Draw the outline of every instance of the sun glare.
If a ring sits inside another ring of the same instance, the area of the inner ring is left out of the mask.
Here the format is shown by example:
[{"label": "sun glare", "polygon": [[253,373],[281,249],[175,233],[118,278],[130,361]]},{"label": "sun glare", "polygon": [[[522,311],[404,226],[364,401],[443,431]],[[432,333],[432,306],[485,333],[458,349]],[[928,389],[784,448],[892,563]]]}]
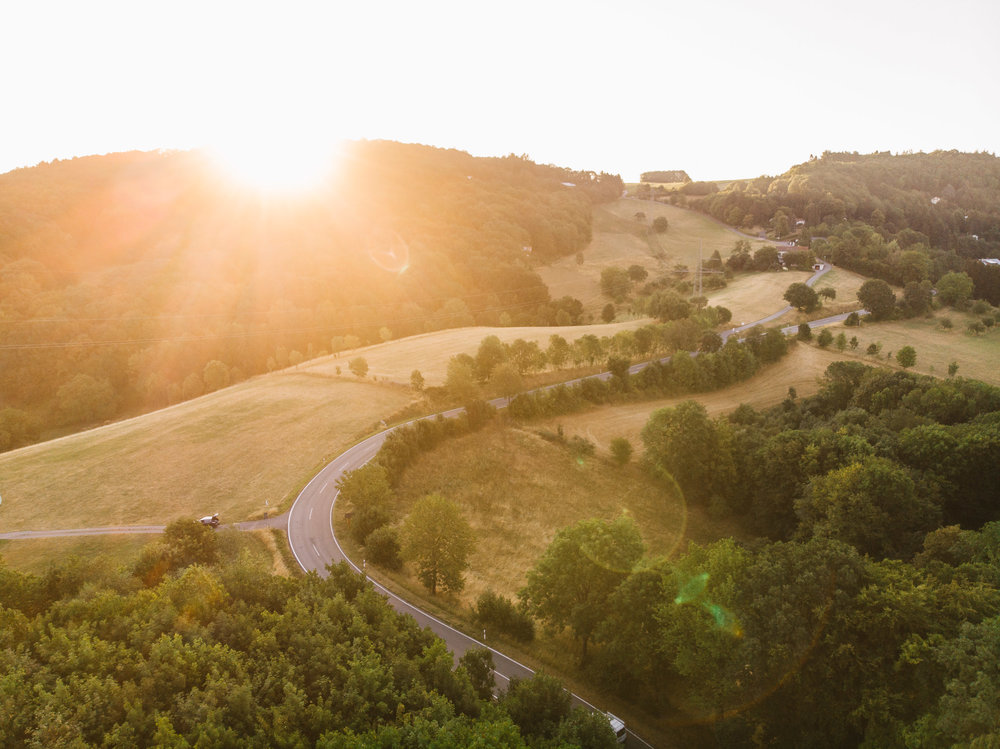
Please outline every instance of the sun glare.
[{"label": "sun glare", "polygon": [[320,186],[332,173],[336,159],[337,147],[332,141],[322,142],[314,139],[297,137],[293,134],[287,134],[280,137],[232,137],[208,147],[209,152],[221,171],[244,186],[265,192],[302,192]]}]

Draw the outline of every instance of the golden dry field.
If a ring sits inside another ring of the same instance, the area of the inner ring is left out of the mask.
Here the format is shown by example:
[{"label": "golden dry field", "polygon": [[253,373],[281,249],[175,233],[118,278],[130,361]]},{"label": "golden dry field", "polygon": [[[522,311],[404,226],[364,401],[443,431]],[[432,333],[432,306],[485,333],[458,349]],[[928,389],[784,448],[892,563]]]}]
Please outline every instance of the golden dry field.
[{"label": "golden dry field", "polygon": [[[669,205],[632,199],[622,199],[608,205],[595,206],[593,213],[593,239],[582,255],[584,263],[578,263],[575,256],[566,257],[549,265],[536,268],[554,298],[570,295],[581,300],[586,310],[596,317],[609,299],[602,296],[600,288],[600,273],[605,268],[615,266],[626,268],[632,264],[642,265],[653,278],[671,270],[678,262],[696,268],[700,241],[704,258],[709,258],[716,249],[725,260],[741,236],[703,214]],[[667,217],[669,229],[661,234],[647,234],[647,228],[657,216]],[[750,240],[754,249],[767,243],[757,240]],[[635,213],[645,213],[645,219],[636,220]]]},{"label": "golden dry field", "polygon": [[0,455],[0,474],[3,478],[0,529],[10,531],[166,523],[178,517],[197,517],[218,511],[226,522],[262,516],[282,509],[321,465],[410,402],[410,393],[404,389],[326,377],[313,372],[288,370],[252,380],[151,414]]},{"label": "golden dry field", "polygon": [[[1000,386],[1000,329],[995,327],[979,336],[967,333],[967,324],[980,318],[976,315],[961,313],[949,309],[936,311],[933,317],[864,324],[860,327],[827,326],[835,337],[842,331],[849,340],[856,336],[859,342],[857,349],[847,348],[840,358],[852,358],[871,364],[877,363],[896,368],[895,353],[905,345],[913,346],[917,355],[916,365],[909,371],[947,378],[949,364],[956,361],[959,366],[957,375]],[[870,343],[881,344],[882,348],[879,357],[868,356],[865,352]],[[942,319],[951,319],[953,327],[950,331],[941,326]]]},{"label": "golden dry field", "polygon": [[788,354],[778,362],[767,367],[749,380],[724,390],[646,402],[609,406],[551,419],[540,424],[554,431],[561,425],[567,437],[579,435],[595,443],[599,455],[609,455],[609,442],[616,437],[625,437],[631,442],[637,455],[642,450],[641,431],[654,411],[661,408],[674,406],[686,400],[695,400],[704,405],[712,419],[726,413],[745,403],[759,410],[778,404],[787,396],[789,387],[794,387],[798,396],[812,395],[819,390],[821,377],[830,363],[845,358],[835,350],[825,350],[815,346],[796,344],[791,347]]},{"label": "golden dry field", "polygon": [[[439,493],[457,502],[475,532],[476,544],[462,593],[449,599],[452,606],[469,607],[486,588],[513,597],[524,584],[526,572],[534,565],[559,529],[587,518],[613,519],[623,512],[635,517],[650,555],[670,555],[691,539],[704,542],[735,531],[723,522],[708,519],[702,509],[689,510],[681,497],[666,494],[634,464],[621,468],[599,457],[577,461],[565,446],[542,439],[536,432],[540,426],[511,427],[496,423],[483,431],[457,439],[421,457],[405,473],[396,493],[400,518],[417,499],[430,493]],[[414,577],[395,576],[419,598],[425,593]]]},{"label": "golden dry field", "polygon": [[558,334],[571,343],[583,335],[610,336],[621,330],[634,330],[652,321],[648,319],[637,319],[624,322],[583,326],[521,327],[475,327],[451,329],[424,334],[343,352],[338,357],[331,356],[313,360],[300,365],[301,370],[329,376],[335,375],[337,366],[341,368],[341,377],[356,379],[349,371],[348,364],[354,357],[363,356],[370,366],[367,377],[409,385],[412,370],[419,370],[428,386],[442,385],[445,379],[448,360],[459,353],[475,356],[482,339],[493,334],[506,344],[519,338],[537,342],[543,350],[548,346],[550,335]]}]

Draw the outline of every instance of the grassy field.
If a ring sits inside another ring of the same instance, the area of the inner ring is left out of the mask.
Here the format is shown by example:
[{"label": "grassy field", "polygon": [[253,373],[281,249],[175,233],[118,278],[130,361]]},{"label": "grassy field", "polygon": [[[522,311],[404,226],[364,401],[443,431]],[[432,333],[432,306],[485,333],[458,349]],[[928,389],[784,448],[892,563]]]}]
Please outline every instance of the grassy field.
[{"label": "grassy field", "polygon": [[464,353],[474,356],[483,338],[493,334],[507,344],[519,338],[538,342],[543,349],[547,347],[551,335],[558,334],[571,343],[583,335],[610,336],[621,330],[632,330],[650,322],[647,318],[617,323],[582,326],[523,327],[477,327],[453,329],[424,334],[345,352],[338,358],[328,357],[311,361],[299,366],[303,370],[328,376],[336,374],[336,368],[340,366],[342,377],[354,379],[348,369],[349,361],[358,356],[364,357],[370,366],[368,377],[409,385],[411,372],[418,368],[428,386],[442,385],[445,379],[448,360],[455,355]]},{"label": "grassy field", "polygon": [[64,560],[74,556],[83,559],[102,559],[113,560],[113,566],[130,565],[137,559],[143,547],[157,539],[156,535],[140,534],[125,535],[87,536],[37,539],[0,540],[0,556],[8,567],[27,573],[43,574],[53,560]]},{"label": "grassy field", "polygon": [[217,511],[226,522],[262,516],[283,508],[325,460],[337,454],[411,401],[409,391],[399,388],[352,382],[308,372],[289,370],[250,381],[156,413],[0,455],[3,501],[0,505],[0,529],[6,531],[165,523],[179,517],[196,517]]},{"label": "grassy field", "polygon": [[830,363],[843,358],[836,350],[826,350],[813,346],[797,344],[777,363],[769,366],[749,380],[721,391],[639,403],[633,403],[597,408],[584,412],[561,416],[542,423],[545,428],[555,431],[560,425],[567,436],[579,435],[595,443],[599,455],[609,455],[609,442],[616,437],[625,437],[631,442],[637,454],[642,448],[640,433],[653,411],[693,399],[704,405],[710,416],[715,417],[728,412],[745,403],[759,410],[778,404],[787,396],[789,387],[794,387],[799,397],[813,394],[819,390],[821,377]]},{"label": "grassy field", "polygon": [[[946,378],[949,364],[956,361],[959,365],[958,375],[1000,386],[1000,371],[996,365],[1000,360],[1000,330],[994,328],[984,335],[974,336],[965,332],[968,322],[976,320],[978,316],[942,309],[932,317],[888,322],[866,323],[860,327],[828,326],[833,335],[844,332],[848,339],[856,335],[860,344],[854,352],[849,347],[841,357],[848,358],[895,367],[895,352],[907,344],[913,346],[917,353],[917,361],[911,371]],[[882,344],[882,351],[877,359],[864,353],[870,343]],[[951,331],[942,328],[940,322],[944,319],[951,319],[954,327]]]},{"label": "grassy field", "polygon": [[[816,392],[827,364],[840,358],[836,352],[797,344],[784,359],[745,383],[715,393],[593,409],[518,428],[491,427],[481,433],[449,441],[446,446],[418,459],[406,472],[397,492],[401,517],[417,499],[429,493],[440,493],[458,502],[476,532],[477,546],[463,593],[449,600],[454,610],[470,606],[486,588],[512,596],[525,583],[525,575],[560,528],[589,517],[612,518],[625,511],[638,521],[650,554],[670,554],[689,540],[703,542],[736,533],[734,528],[717,518],[709,518],[698,508],[688,508],[680,496],[668,496],[633,464],[621,470],[608,459],[608,442],[616,436],[626,436],[641,453],[639,433],[653,411],[692,398],[704,404],[712,417],[727,412],[744,402],[763,409],[783,401],[791,384],[801,397]],[[599,447],[596,457],[577,462],[564,447],[539,437],[538,431],[556,432],[561,425],[566,437],[581,434]],[[418,596],[424,593],[415,578],[403,575],[394,579]],[[337,523],[340,528],[347,507],[337,507]]]},{"label": "grassy field", "polygon": [[[526,572],[540,557],[558,529],[589,517],[612,519],[624,512],[636,519],[650,554],[670,555],[689,539],[705,541],[734,532],[726,523],[708,519],[700,509],[688,509],[681,496],[668,496],[633,464],[622,469],[599,457],[577,461],[564,446],[544,439],[537,434],[538,426],[519,428],[496,424],[479,433],[449,441],[447,445],[421,457],[406,473],[397,491],[399,515],[405,516],[413,502],[429,493],[439,493],[457,502],[476,533],[476,545],[462,593],[444,600],[454,609],[468,608],[486,588],[512,597],[524,585]],[[399,575],[395,579],[417,595],[426,593],[414,576]],[[338,515],[347,510],[338,506]]]},{"label": "grassy field", "polygon": [[[588,311],[596,317],[608,300],[600,293],[600,274],[604,268],[613,266],[626,267],[635,264],[643,266],[654,277],[670,270],[679,262],[696,268],[700,242],[705,260],[716,250],[726,259],[740,237],[725,226],[700,213],[649,201],[622,199],[614,203],[594,207],[593,240],[582,254],[583,263],[578,263],[576,257],[567,257],[537,270],[556,298],[567,295],[580,299]],[[657,216],[665,216],[669,222],[669,229],[663,234],[647,235],[647,228]],[[639,222],[635,217],[636,212],[645,212],[645,219]],[[755,248],[765,243],[752,239],[751,243]]]},{"label": "grassy field", "polygon": [[[782,297],[790,284],[798,282],[803,282],[811,276],[811,272],[791,270],[787,271],[755,273],[737,276],[723,289],[705,292],[710,305],[727,307],[733,314],[733,321],[740,324],[765,317],[788,304]],[[803,321],[860,309],[856,294],[865,278],[846,270],[835,268],[825,274],[814,287],[818,289],[829,287],[836,291],[835,300],[825,300],[822,308],[807,315],[797,313],[793,310],[774,323],[793,324]]]},{"label": "grassy field", "polygon": [[[99,560],[110,568],[129,567],[136,561],[145,545],[159,542],[160,536],[148,534],[124,534],[36,539],[0,540],[0,556],[8,567],[24,572],[41,575],[45,573],[53,561],[74,558],[85,560]],[[248,552],[251,558],[269,566],[276,575],[290,575],[284,555],[274,539],[274,531],[265,529],[247,532],[220,529],[218,537],[224,555],[231,559]]]}]

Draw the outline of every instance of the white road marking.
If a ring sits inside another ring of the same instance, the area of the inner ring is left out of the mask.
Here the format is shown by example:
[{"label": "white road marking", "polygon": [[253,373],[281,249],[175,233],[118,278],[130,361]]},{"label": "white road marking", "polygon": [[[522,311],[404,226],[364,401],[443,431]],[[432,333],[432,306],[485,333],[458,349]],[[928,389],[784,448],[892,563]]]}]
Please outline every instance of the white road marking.
[{"label": "white road marking", "polygon": [[311,506],[308,518],[310,520],[312,519],[314,508],[312,507]]}]

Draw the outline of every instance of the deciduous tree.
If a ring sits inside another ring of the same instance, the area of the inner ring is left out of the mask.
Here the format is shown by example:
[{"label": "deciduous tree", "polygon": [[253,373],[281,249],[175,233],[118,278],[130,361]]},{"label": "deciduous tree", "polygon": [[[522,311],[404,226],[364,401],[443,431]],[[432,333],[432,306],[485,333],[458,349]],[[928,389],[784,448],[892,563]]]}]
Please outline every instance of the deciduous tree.
[{"label": "deciduous tree", "polygon": [[451,591],[460,591],[464,586],[463,574],[468,565],[468,558],[473,548],[474,540],[472,529],[455,503],[438,494],[432,494],[418,500],[403,524],[404,556],[415,564],[418,578],[434,595],[439,587]]},{"label": "deciduous tree", "polygon": [[520,594],[534,615],[556,629],[569,626],[581,645],[581,661],[586,661],[588,644],[596,628],[607,614],[609,596],[628,575],[643,554],[643,544],[634,520],[623,515],[610,523],[595,519],[585,520],[559,531],[543,555],[527,575],[527,584]]}]

